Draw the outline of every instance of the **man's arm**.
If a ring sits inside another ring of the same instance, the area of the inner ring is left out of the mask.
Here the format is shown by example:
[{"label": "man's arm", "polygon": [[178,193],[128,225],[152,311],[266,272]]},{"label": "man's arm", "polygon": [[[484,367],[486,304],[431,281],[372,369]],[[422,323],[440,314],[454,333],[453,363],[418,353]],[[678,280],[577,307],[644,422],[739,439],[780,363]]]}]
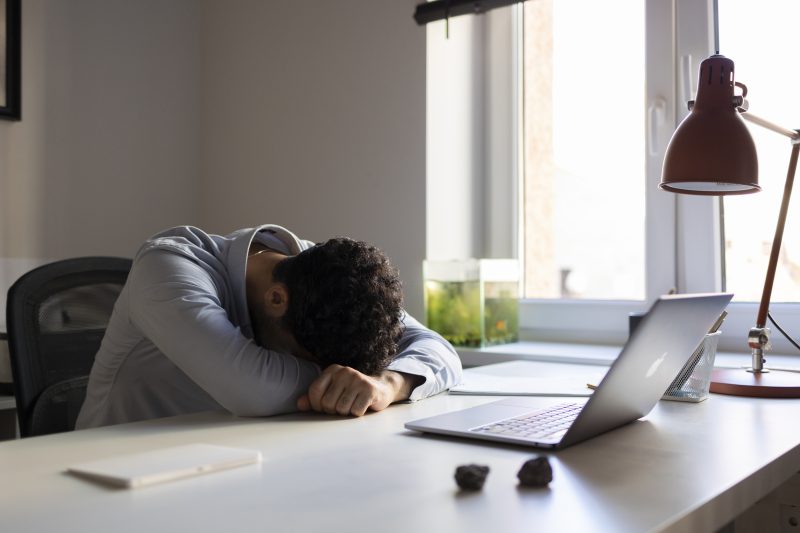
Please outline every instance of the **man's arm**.
[{"label": "man's arm", "polygon": [[375,376],[367,376],[351,368],[338,365],[328,366],[309,389],[308,394],[298,399],[298,409],[311,410],[333,414],[361,416],[369,410],[378,411],[395,402],[409,399],[416,400],[436,394],[460,382],[462,371],[460,360],[452,346],[439,335],[423,326],[409,315],[404,314],[403,321],[405,328],[400,340],[398,354],[386,370]]},{"label": "man's arm", "polygon": [[440,335],[424,326],[405,312],[403,316],[404,331],[399,342],[398,354],[387,368],[389,370],[415,376],[421,379],[421,383],[414,387],[407,399],[418,400],[437,394],[460,383],[462,376],[462,367],[460,359],[453,346]]},{"label": "man's arm", "polygon": [[362,416],[369,410],[378,411],[385,409],[392,403],[408,399],[414,387],[422,382],[423,377],[386,370],[375,376],[369,376],[349,367],[333,364],[325,369],[309,388],[307,395],[301,396],[297,404],[299,409],[303,411],[311,410],[332,414]]},{"label": "man's arm", "polygon": [[185,257],[162,250],[155,250],[138,257],[129,277],[131,321],[158,349],[224,408],[239,416],[264,416],[294,411],[298,397],[305,392],[320,372],[317,365],[290,355],[264,349],[243,335],[238,327],[233,325],[219,300],[218,291],[211,277],[202,267]]}]

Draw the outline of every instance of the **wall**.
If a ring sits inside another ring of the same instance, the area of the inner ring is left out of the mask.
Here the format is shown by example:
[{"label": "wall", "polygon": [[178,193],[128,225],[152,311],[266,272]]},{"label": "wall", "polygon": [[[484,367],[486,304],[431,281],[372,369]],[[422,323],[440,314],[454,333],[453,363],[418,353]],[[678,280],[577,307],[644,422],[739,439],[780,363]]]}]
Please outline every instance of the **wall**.
[{"label": "wall", "polygon": [[425,252],[425,31],[411,20],[416,0],[259,1],[181,0],[25,0],[23,8],[23,121],[18,123],[0,121],[0,259],[0,267],[23,258],[56,258],[88,254],[131,255],[145,237],[167,226],[191,223],[218,232],[265,222],[281,223],[312,241],[344,234],[377,243],[392,257],[404,280],[409,311],[422,315],[421,265]]},{"label": "wall", "polygon": [[400,271],[405,287],[407,309],[422,318],[421,267],[425,252],[425,30],[413,23],[414,0],[393,1],[349,0],[302,2],[291,0],[221,2],[210,0],[204,2],[201,179],[203,221],[207,227],[220,232],[264,222],[281,223],[305,238],[317,241],[341,234],[373,242],[386,251]]},{"label": "wall", "polygon": [[428,24],[427,33],[427,258],[445,260],[478,257],[508,258],[517,256],[517,134],[515,130],[518,107],[517,82],[509,57],[515,57],[516,21],[511,7],[489,11],[484,15],[456,17],[449,21],[449,33],[445,21]]},{"label": "wall", "polygon": [[483,52],[478,45],[483,41],[485,33],[485,17],[461,16],[448,21],[438,21],[427,25],[427,222],[427,258],[435,260],[447,260],[484,256],[483,230],[485,223],[483,186],[485,157],[484,144],[485,121],[482,111],[485,98]]},{"label": "wall", "polygon": [[144,238],[163,227],[199,220],[196,197],[197,151],[198,10],[192,0],[69,0],[25,0],[23,7],[23,118],[21,122],[0,121],[0,256],[7,258],[31,257],[52,259],[89,254],[131,255]]}]

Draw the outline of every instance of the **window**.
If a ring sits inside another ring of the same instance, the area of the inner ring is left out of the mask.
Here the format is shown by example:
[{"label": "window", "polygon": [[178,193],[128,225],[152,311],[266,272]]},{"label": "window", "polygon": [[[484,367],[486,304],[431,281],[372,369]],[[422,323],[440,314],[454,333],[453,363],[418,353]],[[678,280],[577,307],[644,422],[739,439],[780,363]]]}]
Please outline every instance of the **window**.
[{"label": "window", "polygon": [[538,0],[522,4],[524,70],[522,87],[523,111],[523,252],[528,300],[521,305],[521,324],[531,337],[546,340],[573,340],[621,343],[627,335],[627,313],[644,310],[654,298],[680,286],[676,258],[680,245],[702,246],[703,235],[686,244],[677,242],[679,200],[657,188],[664,151],[676,123],[676,75],[673,31],[674,9],[666,2],[629,3],[623,0],[609,2]]},{"label": "window", "polygon": [[[746,334],[753,324],[766,268],[757,263],[767,255],[789,155],[788,141],[773,133],[753,131],[759,151],[763,192],[733,199],[670,194],[658,188],[664,153],[672,133],[688,112],[686,102],[694,97],[700,62],[715,51],[715,8],[713,0],[671,0],[646,2],[571,0],[532,0],[475,17],[452,18],[448,39],[443,23],[428,25],[428,258],[507,257],[517,247],[526,270],[525,299],[519,307],[522,338],[621,344],[627,336],[627,313],[645,310],[655,298],[673,288],[682,293],[732,290],[738,296],[723,327],[722,350],[746,351]],[[736,61],[736,79],[748,84],[752,112],[788,127],[800,127],[800,110],[790,97],[798,75],[793,67],[792,24],[800,14],[794,0],[765,3],[724,0],[719,17],[721,52]],[[776,286],[773,313],[787,324],[800,323],[800,287],[800,191],[796,191],[784,242],[782,284]],[[790,352],[790,345],[776,333],[772,339],[775,352]],[[775,155],[767,155],[768,145],[776,145]]]},{"label": "window", "polygon": [[[664,152],[672,132],[687,112],[686,101],[694,97],[699,63],[714,51],[714,7],[712,0],[634,3],[620,1],[601,4],[540,0],[524,3],[524,107],[524,147],[534,154],[525,154],[524,254],[528,279],[521,323],[535,338],[619,342],[625,337],[625,316],[674,286],[679,292],[732,291],[737,295],[724,329],[722,349],[746,350],[746,333],[755,322],[756,304],[759,300],[789,156],[789,141],[774,133],[751,128],[758,148],[763,193],[726,199],[672,195],[657,189]],[[793,0],[756,4],[738,0],[719,2],[720,51],[737,62],[737,80],[748,84],[752,112],[789,127],[800,127],[800,109],[790,104],[800,76],[794,68],[774,68],[784,63],[791,64],[793,26],[800,14],[800,7]],[[794,195],[772,302],[800,301],[800,201]],[[584,62],[599,69],[574,91],[564,90],[569,74]],[[800,305],[775,303],[772,312],[790,324],[800,318]],[[542,100],[552,102],[552,124],[535,115]],[[608,182],[629,196],[624,198],[594,184]],[[774,333],[775,351],[789,351],[789,344]],[[570,109],[585,120],[581,126],[571,122]],[[551,140],[552,159],[540,154]],[[764,60],[784,52],[785,62]],[[552,183],[546,183],[547,169],[552,168]],[[638,203],[646,212],[630,208]],[[551,205],[555,215],[540,205]],[[644,51],[644,65],[637,53]],[[563,96],[570,104],[558,103]]]},{"label": "window", "polygon": [[[797,88],[800,84],[800,71],[795,67],[791,55],[795,42],[794,35],[800,15],[800,3],[793,0],[778,0],[756,4],[742,0],[726,0],[719,5],[720,52],[735,61],[736,80],[747,85],[750,111],[761,117],[787,128],[800,128],[800,106],[795,105]],[[759,301],[776,223],[789,159],[790,144],[787,138],[748,123],[758,151],[761,192],[751,195],[725,198],[724,213],[726,285],[738,301]],[[790,207],[773,289],[772,302],[800,302],[800,201],[796,189]]]},{"label": "window", "polygon": [[[645,90],[645,22],[643,2],[578,0],[540,0],[524,3],[524,73],[523,80],[524,116],[524,216],[525,296],[532,298],[575,298],[629,300],[645,300]],[[597,21],[614,17],[614,31]]]}]

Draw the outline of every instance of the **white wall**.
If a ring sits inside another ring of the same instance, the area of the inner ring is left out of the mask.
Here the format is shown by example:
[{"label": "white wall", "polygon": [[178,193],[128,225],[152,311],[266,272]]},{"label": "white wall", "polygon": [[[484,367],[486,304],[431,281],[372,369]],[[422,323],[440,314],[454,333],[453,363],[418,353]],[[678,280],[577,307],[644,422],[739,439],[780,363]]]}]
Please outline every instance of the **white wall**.
[{"label": "white wall", "polygon": [[517,258],[519,250],[518,196],[520,163],[519,144],[521,108],[520,90],[521,84],[515,71],[515,62],[520,60],[521,51],[516,47],[516,39],[520,38],[515,8],[521,17],[522,3],[515,6],[493,10],[485,14],[485,42],[484,46],[485,82],[484,117],[486,131],[484,137],[485,154],[484,207],[485,211],[484,244],[484,256],[496,258]]},{"label": "white wall", "polygon": [[507,58],[514,54],[514,21],[511,7],[491,11],[481,16],[462,16],[449,20],[449,35],[444,21],[429,24],[427,28],[427,255],[428,259],[445,260],[478,257],[508,258],[517,256],[516,190],[517,185],[515,117],[517,110],[514,72]]},{"label": "white wall", "polygon": [[412,21],[415,0],[347,0],[304,2],[289,0],[220,2],[207,0],[204,4],[201,179],[203,223],[218,233],[263,222],[284,224],[303,237],[317,241],[342,234],[374,243],[385,250],[399,269],[404,282],[408,310],[422,319],[421,267],[425,252],[425,31]]},{"label": "white wall", "polygon": [[192,0],[69,0],[26,0],[23,4],[23,105],[21,122],[0,121],[0,257],[58,258],[91,254],[132,255],[145,237],[164,227],[198,220],[196,183],[198,139],[197,133],[198,11]]},{"label": "white wall", "polygon": [[411,20],[416,0],[347,0],[303,2],[288,0],[25,0],[23,7],[23,121],[18,123],[0,121],[0,258],[61,257],[90,254],[132,255],[145,237],[167,226],[190,223],[218,232],[265,222],[284,224],[307,239],[320,240],[336,235],[347,235],[373,242],[385,250],[398,266],[405,284],[408,310],[422,315],[421,265],[425,252],[425,31]]},{"label": "white wall", "polygon": [[449,20],[449,32],[444,20],[428,24],[427,29],[427,235],[427,259],[445,260],[484,256],[484,139],[485,125],[482,110],[485,96],[483,52],[479,44],[484,40],[485,26],[483,17],[463,16]]}]

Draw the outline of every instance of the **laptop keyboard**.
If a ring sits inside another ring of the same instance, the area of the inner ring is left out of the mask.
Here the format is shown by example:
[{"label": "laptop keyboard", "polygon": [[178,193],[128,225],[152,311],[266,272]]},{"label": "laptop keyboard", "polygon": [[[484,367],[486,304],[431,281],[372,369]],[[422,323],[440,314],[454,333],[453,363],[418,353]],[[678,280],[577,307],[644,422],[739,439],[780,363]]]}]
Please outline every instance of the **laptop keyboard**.
[{"label": "laptop keyboard", "polygon": [[563,434],[569,427],[581,411],[584,405],[575,403],[557,404],[552,407],[523,415],[510,418],[473,428],[469,431],[480,433],[517,437],[532,439],[548,437],[560,432]]}]

